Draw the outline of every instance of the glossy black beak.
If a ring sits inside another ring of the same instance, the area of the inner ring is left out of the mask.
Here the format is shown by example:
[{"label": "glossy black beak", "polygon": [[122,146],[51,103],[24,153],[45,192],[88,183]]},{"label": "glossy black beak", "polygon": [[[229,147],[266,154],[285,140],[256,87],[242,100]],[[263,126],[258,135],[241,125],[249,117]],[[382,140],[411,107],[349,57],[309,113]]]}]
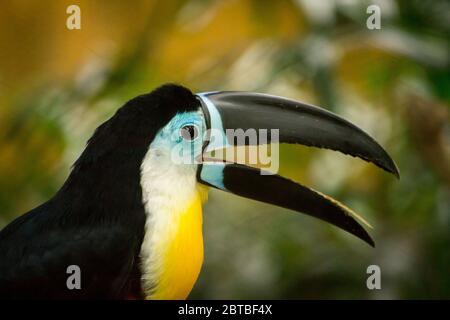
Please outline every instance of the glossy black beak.
[{"label": "glossy black beak", "polygon": [[[238,145],[261,145],[275,142],[297,144],[334,150],[363,159],[399,177],[399,172],[394,162],[385,150],[369,135],[351,123],[324,109],[288,99],[264,94],[244,92],[210,92],[196,95],[201,102],[208,130],[212,132],[204,144],[204,153]],[[374,247],[374,242],[365,230],[358,222],[368,225],[365,221],[349,209],[330,197],[277,175],[262,174],[261,170],[234,163],[206,162],[199,166],[198,180],[203,183],[241,196],[287,208],[313,216],[333,224],[353,234]],[[278,134],[267,134],[263,140],[258,134],[256,139],[237,139],[232,133],[238,130],[245,132],[250,129],[259,132],[271,132],[276,130]]]}]

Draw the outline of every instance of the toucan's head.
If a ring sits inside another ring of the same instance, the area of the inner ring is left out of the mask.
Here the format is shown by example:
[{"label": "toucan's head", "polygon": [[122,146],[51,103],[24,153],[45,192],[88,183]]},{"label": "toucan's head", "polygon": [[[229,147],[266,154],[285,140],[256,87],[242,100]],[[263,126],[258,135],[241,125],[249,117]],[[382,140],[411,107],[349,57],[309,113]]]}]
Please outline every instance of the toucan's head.
[{"label": "toucan's head", "polygon": [[[142,164],[145,160],[162,172],[168,171],[175,172],[181,176],[188,176],[202,184],[245,197],[287,208],[313,216],[333,224],[351,233],[374,246],[373,240],[359,223],[366,224],[364,220],[339,202],[325,195],[277,175],[262,174],[261,170],[238,163],[214,160],[207,156],[213,151],[241,144],[269,144],[274,142],[296,144],[335,150],[373,163],[386,171],[399,176],[396,165],[384,149],[366,133],[351,123],[326,110],[300,102],[284,98],[264,94],[245,92],[213,92],[194,94],[184,87],[173,85],[165,85],[150,93],[133,99],[120,109],[112,118],[97,129],[86,150],[82,162],[89,162],[89,158],[107,156],[113,153],[123,164],[135,156]],[[269,134],[263,139],[258,136],[254,139],[238,139],[229,133],[238,130],[245,132],[251,129],[259,133],[278,129],[275,142],[274,136]],[[168,175],[168,180],[177,178]]]}]

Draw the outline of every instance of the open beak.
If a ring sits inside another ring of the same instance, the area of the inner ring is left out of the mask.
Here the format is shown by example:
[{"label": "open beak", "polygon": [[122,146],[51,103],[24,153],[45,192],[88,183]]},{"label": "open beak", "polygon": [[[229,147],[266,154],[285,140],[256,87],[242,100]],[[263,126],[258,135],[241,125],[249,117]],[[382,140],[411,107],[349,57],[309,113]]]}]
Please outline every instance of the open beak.
[{"label": "open beak", "polygon": [[[399,177],[398,169],[389,155],[374,139],[353,124],[326,110],[289,99],[264,94],[245,92],[209,92],[196,95],[201,103],[209,136],[205,141],[203,148],[203,154],[233,146],[243,145],[278,143],[302,144],[308,146],[331,149],[363,159]],[[374,247],[374,242],[360,223],[371,226],[347,207],[328,196],[275,174],[268,175],[258,169],[235,163],[212,161],[208,162],[203,159],[203,163],[199,166],[197,178],[201,183],[248,198],[268,203],[307,214],[331,223],[358,237]],[[266,134],[263,140],[258,134],[254,139],[236,139],[232,132],[239,130],[245,133],[248,129],[268,133],[277,130],[277,134]]]}]

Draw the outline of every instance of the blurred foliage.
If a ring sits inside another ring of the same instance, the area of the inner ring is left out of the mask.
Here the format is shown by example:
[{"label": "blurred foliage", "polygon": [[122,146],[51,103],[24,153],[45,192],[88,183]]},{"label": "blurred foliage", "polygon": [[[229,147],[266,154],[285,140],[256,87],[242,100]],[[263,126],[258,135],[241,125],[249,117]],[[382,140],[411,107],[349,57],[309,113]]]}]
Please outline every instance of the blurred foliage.
[{"label": "blurred foliage", "polygon": [[[178,1],[12,1],[4,0],[0,12],[0,227],[53,195],[68,175],[69,169],[94,129],[128,99],[166,82],[180,83],[196,91],[223,90],[251,90],[286,96],[322,106],[340,114],[368,131],[392,154],[402,172],[399,182],[380,170],[355,159],[329,151],[298,147],[281,146],[282,174],[329,194],[363,214],[375,227],[371,232],[377,244],[376,250],[341,231],[311,218],[212,190],[204,212],[205,264],[191,298],[450,298],[450,151],[449,122],[450,82],[449,61],[450,3],[444,0],[432,1],[357,1],[353,0],[327,1],[302,0],[292,1],[224,1],[202,0]],[[82,29],[69,31],[65,26],[66,9],[69,4],[79,4],[82,14]],[[366,287],[366,267],[371,264],[380,265],[382,272],[382,290],[369,291]],[[366,29],[367,6],[374,3],[382,8],[382,30]]]}]

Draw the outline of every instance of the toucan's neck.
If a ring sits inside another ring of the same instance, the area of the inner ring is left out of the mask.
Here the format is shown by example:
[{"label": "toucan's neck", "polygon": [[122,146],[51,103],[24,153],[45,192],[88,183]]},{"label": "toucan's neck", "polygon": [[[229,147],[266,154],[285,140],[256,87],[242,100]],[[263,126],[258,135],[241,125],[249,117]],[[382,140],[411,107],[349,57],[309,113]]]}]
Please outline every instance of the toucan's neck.
[{"label": "toucan's neck", "polygon": [[145,235],[141,250],[141,269],[145,296],[150,299],[185,299],[190,292],[199,274],[203,260],[202,213],[203,192],[197,183],[195,167],[176,166],[168,159],[161,158],[159,153],[150,149],[141,168],[141,183],[146,216]]},{"label": "toucan's neck", "polygon": [[144,214],[144,209],[142,201],[142,192],[140,184],[140,165],[142,160],[137,153],[129,154],[116,153],[114,154],[109,153],[95,158],[82,155],[75,164],[68,178],[56,196],[55,200],[63,200],[68,206],[68,211],[74,216],[81,218],[88,215],[90,220],[95,220],[97,216],[99,220],[110,220],[125,219],[132,220],[136,214],[140,220]]}]

